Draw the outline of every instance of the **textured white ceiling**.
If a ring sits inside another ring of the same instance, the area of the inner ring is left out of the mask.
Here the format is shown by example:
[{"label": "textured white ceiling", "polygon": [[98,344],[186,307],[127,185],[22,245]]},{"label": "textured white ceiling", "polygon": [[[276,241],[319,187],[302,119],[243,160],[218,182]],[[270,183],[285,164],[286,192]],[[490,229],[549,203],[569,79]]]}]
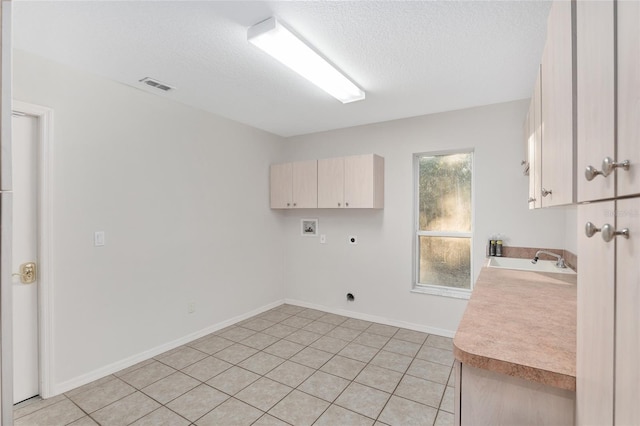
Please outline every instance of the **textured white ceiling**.
[{"label": "textured white ceiling", "polygon": [[[14,1],[13,39],[14,47],[151,92],[158,92],[137,82],[148,75],[178,88],[164,96],[282,136],[289,136],[514,100],[529,97],[542,51],[550,3],[545,1],[156,1],[66,1]],[[366,91],[366,101],[342,104],[246,42],[246,28],[270,16],[276,16],[337,66]]]}]

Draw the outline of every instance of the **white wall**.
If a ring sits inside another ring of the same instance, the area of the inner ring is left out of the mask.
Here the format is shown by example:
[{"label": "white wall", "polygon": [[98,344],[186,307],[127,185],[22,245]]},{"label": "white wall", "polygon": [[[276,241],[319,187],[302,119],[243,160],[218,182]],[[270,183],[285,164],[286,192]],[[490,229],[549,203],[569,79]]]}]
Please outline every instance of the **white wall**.
[{"label": "white wall", "polygon": [[[474,275],[478,274],[485,259],[485,244],[490,234],[498,232],[505,236],[505,244],[514,246],[563,248],[565,243],[565,211],[561,209],[529,210],[527,205],[528,177],[523,176],[520,164],[524,154],[523,125],[528,101],[513,102],[290,138],[285,152],[289,160],[301,160],[367,153],[375,153],[385,157],[385,207],[383,211],[329,210],[288,211],[282,215],[286,217],[286,294],[291,299],[333,309],[346,309],[355,313],[404,322],[423,329],[453,335],[466,305],[466,300],[412,293],[412,240],[413,200],[412,155],[416,153],[466,148],[474,148],[475,190],[475,227],[473,249]],[[319,232],[327,235],[327,243],[322,245],[318,239],[300,236],[300,220],[304,217],[319,217]],[[347,235],[358,235],[359,245],[347,245]],[[347,304],[346,291],[355,292],[356,302]]]},{"label": "white wall", "polygon": [[[54,300],[54,387],[59,391],[87,380],[104,368],[274,302],[284,299],[282,217],[268,208],[268,166],[282,156],[282,138],[122,85],[18,51],[14,55],[14,99],[54,108],[53,183],[53,253],[52,276]],[[106,247],[93,247],[93,232],[99,230],[106,231]],[[196,313],[187,314],[187,303],[196,302]]]},{"label": "white wall", "polygon": [[577,237],[579,230],[577,222],[577,205],[570,206],[564,207],[565,211],[565,237],[564,248],[577,255]]},{"label": "white wall", "polygon": [[[575,209],[527,210],[527,178],[522,176],[519,164],[523,154],[522,123],[528,102],[522,101],[395,121],[292,138],[288,140],[125,86],[18,51],[14,53],[14,99],[54,108],[53,243],[54,344],[53,387],[59,391],[78,385],[151,351],[285,298],[334,310],[347,309],[357,316],[381,319],[444,334],[453,334],[466,305],[464,300],[411,293],[413,200],[412,153],[464,148],[475,148],[476,229],[474,244],[474,276],[482,265],[487,236],[497,231],[505,235],[507,245],[563,248],[576,238],[564,225],[575,227]],[[339,210],[271,211],[268,207],[268,165],[273,162],[376,152],[385,158],[385,210]],[[327,235],[327,244],[320,245],[317,238],[300,237],[300,219],[304,217],[320,218],[320,232]],[[106,231],[106,247],[94,248],[91,241],[95,230]],[[357,235],[360,243],[353,247],[345,242],[348,235]],[[355,292],[356,302],[346,305],[345,292]],[[187,314],[187,303],[196,302],[196,313]]]}]

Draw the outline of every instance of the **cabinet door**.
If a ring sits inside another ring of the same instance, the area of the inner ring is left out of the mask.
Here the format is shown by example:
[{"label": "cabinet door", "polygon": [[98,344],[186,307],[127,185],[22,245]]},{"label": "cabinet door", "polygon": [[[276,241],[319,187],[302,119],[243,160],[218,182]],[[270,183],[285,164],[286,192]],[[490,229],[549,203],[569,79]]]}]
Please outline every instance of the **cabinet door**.
[{"label": "cabinet door", "polygon": [[344,158],[345,169],[344,180],[345,184],[344,188],[344,199],[346,208],[382,208],[383,186],[383,161],[381,157],[369,154],[369,155],[350,156]]},{"label": "cabinet door", "polygon": [[617,190],[618,196],[640,193],[640,52],[640,3],[636,1],[617,1],[617,17],[618,45],[617,49],[618,97],[618,122],[617,161],[629,160],[631,165],[628,171],[620,169],[616,170],[617,178]]},{"label": "cabinet door", "polygon": [[615,225],[614,201],[578,205],[578,260],[577,312],[576,419],[576,425],[613,425],[614,330],[615,261],[614,256],[615,240],[607,243],[601,238],[601,233],[596,233],[589,239],[585,232],[585,224],[590,221],[599,229],[606,223]]},{"label": "cabinet door", "polygon": [[285,163],[283,164],[273,164],[270,168],[270,206],[275,209],[290,208],[292,204],[292,163]]},{"label": "cabinet door", "polygon": [[541,140],[541,88],[540,73],[539,71],[530,107],[530,115],[529,160],[530,164],[529,175],[529,208],[539,208],[542,206],[541,193],[541,154],[542,147]]},{"label": "cabinet door", "polygon": [[317,163],[316,159],[311,161],[294,162],[292,165],[292,199],[294,208],[317,208],[317,190],[318,186]]},{"label": "cabinet door", "polygon": [[615,420],[617,425],[640,425],[640,405],[637,398],[640,393],[640,333],[637,328],[640,322],[640,255],[640,198],[617,200],[616,222],[616,230],[628,228],[630,232],[629,240],[618,236],[616,240],[616,339]]},{"label": "cabinet door", "polygon": [[615,181],[613,173],[606,177],[599,175],[588,181],[584,175],[587,165],[599,170],[605,157],[615,158],[615,139],[614,98],[615,93],[614,78],[614,6],[612,0],[600,0],[596,1],[577,1],[576,6],[577,65],[576,69],[577,89],[577,173],[578,201],[587,201],[615,197]]},{"label": "cabinet door", "polygon": [[334,158],[318,160],[318,208],[340,208],[344,207],[344,158]]},{"label": "cabinet door", "polygon": [[534,153],[534,145],[533,141],[534,135],[533,121],[534,105],[534,100],[532,95],[528,112],[526,117],[524,126],[526,162],[528,167],[529,185],[528,198],[529,208],[531,209],[535,208],[534,202],[535,200],[535,191],[533,175],[533,171],[534,163],[533,159]]},{"label": "cabinet door", "polygon": [[552,4],[547,27],[547,39],[542,58],[542,193],[547,195],[542,198],[542,207],[570,204],[573,202],[574,162],[573,158],[574,148],[573,119],[573,58],[572,39],[573,35],[572,14],[573,1],[557,1]]}]

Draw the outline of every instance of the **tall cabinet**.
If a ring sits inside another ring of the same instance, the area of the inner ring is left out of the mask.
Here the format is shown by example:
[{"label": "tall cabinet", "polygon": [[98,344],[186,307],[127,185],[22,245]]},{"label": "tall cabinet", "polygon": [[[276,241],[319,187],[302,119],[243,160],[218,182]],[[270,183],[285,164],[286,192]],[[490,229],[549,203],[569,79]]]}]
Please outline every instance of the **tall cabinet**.
[{"label": "tall cabinet", "polygon": [[578,206],[578,223],[581,228],[578,234],[578,330],[576,424],[638,425],[640,421],[640,263],[640,177],[637,172],[640,165],[640,3],[636,1],[577,1],[577,120],[578,164],[577,171],[578,201],[585,203]]}]

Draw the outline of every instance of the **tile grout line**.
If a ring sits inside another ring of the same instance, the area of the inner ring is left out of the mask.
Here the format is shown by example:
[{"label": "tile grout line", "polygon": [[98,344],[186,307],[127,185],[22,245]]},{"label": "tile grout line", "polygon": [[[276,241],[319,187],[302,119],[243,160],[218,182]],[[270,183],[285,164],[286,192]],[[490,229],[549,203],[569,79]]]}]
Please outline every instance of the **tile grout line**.
[{"label": "tile grout line", "polygon": [[[371,420],[381,422],[379,419],[402,382],[407,376],[433,383],[445,387],[439,399],[438,407],[432,407],[421,402],[407,399],[412,402],[436,410],[434,423],[438,418],[444,399],[453,370],[452,366],[427,358],[418,358],[418,354],[425,348],[433,348],[439,350],[448,350],[428,344],[431,334],[347,317],[330,313],[317,314],[319,310],[308,308],[293,309],[296,313],[290,313],[289,305],[284,304],[270,310],[197,339],[159,355],[161,359],[151,357],[149,362],[127,372],[127,374],[137,371],[154,361],[172,369],[171,373],[144,386],[146,388],[179,372],[189,378],[197,381],[197,385],[174,397],[165,404],[145,393],[142,389],[132,385],[115,373],[112,376],[134,389],[133,392],[94,411],[94,413],[138,392],[161,406],[133,421],[137,421],[165,407],[171,412],[193,424],[212,412],[221,405],[232,399],[257,409],[261,414],[253,423],[258,421],[266,415],[273,416],[288,424],[287,421],[268,413],[271,409],[281,403],[295,391],[299,392],[328,404],[326,408],[320,412],[313,422],[315,423],[334,405],[357,415],[362,416]],[[410,357],[399,347],[384,349],[393,341],[417,344],[410,336],[414,332],[426,336],[411,358],[391,392],[357,381],[358,377],[370,366],[393,372],[400,372],[371,362],[384,351],[394,356]],[[338,357],[363,364],[359,371],[331,401],[304,391],[299,388],[318,372],[344,380],[346,378],[334,373],[322,370],[325,366]],[[212,407],[193,422],[180,414],[170,409],[167,405],[202,385],[204,385],[222,393],[228,397],[222,402]],[[379,392],[384,392],[389,396],[374,419],[336,403],[336,402],[353,383],[366,387]],[[266,411],[236,397],[240,393],[253,385],[262,378],[272,380],[276,383],[292,388],[287,393],[269,407]],[[258,375],[258,377],[231,395],[207,383],[233,367]],[[273,379],[266,376],[286,362],[290,362],[305,368],[309,368],[313,371],[294,387],[288,385],[277,379]],[[420,360],[449,368],[449,373],[444,384],[411,374],[409,371],[416,360]],[[230,366],[204,381],[181,371],[209,358],[230,364]],[[285,360],[266,371],[257,373],[240,364],[259,354],[265,354]],[[178,369],[167,363],[163,359],[188,348],[204,356],[200,359],[190,362]],[[311,367],[292,359],[306,349],[313,349],[331,355],[328,359],[317,366]],[[236,344],[255,353],[236,361],[231,362],[215,356],[227,348]],[[201,344],[214,337],[219,338],[231,343],[227,346],[209,353],[192,346]],[[299,345],[300,349],[284,357],[265,351],[271,347],[282,342]],[[338,349],[327,351],[319,347],[311,346],[324,338],[333,339],[345,344]],[[356,345],[376,351],[370,356],[362,354],[369,360],[364,362],[357,352],[350,354],[341,354],[351,345]],[[242,342],[258,335],[262,335],[277,339],[263,348],[261,342],[254,343],[262,348],[254,347]],[[384,343],[373,345],[355,341],[365,333],[385,339]],[[292,328],[294,330],[283,336],[270,334],[267,330],[278,325],[288,327],[283,333]],[[382,331],[386,329],[370,330],[374,325],[378,325],[395,329],[392,334]],[[95,420],[92,415],[81,408],[67,395],[63,394],[65,399],[69,400],[91,419]],[[271,324],[267,326],[253,324],[254,329],[246,326],[259,319]],[[241,328],[232,339],[222,335]],[[328,324],[331,328],[317,326],[313,327],[314,323]],[[290,337],[298,332],[297,341]],[[238,333],[249,333],[246,337],[241,337]],[[307,338],[304,333],[312,333],[311,337]],[[345,331],[336,332],[337,329],[345,329]],[[46,406],[34,412],[50,407]],[[274,322],[273,317],[280,317]],[[51,405],[57,405],[63,400]],[[295,320],[296,318],[305,320]]]}]

